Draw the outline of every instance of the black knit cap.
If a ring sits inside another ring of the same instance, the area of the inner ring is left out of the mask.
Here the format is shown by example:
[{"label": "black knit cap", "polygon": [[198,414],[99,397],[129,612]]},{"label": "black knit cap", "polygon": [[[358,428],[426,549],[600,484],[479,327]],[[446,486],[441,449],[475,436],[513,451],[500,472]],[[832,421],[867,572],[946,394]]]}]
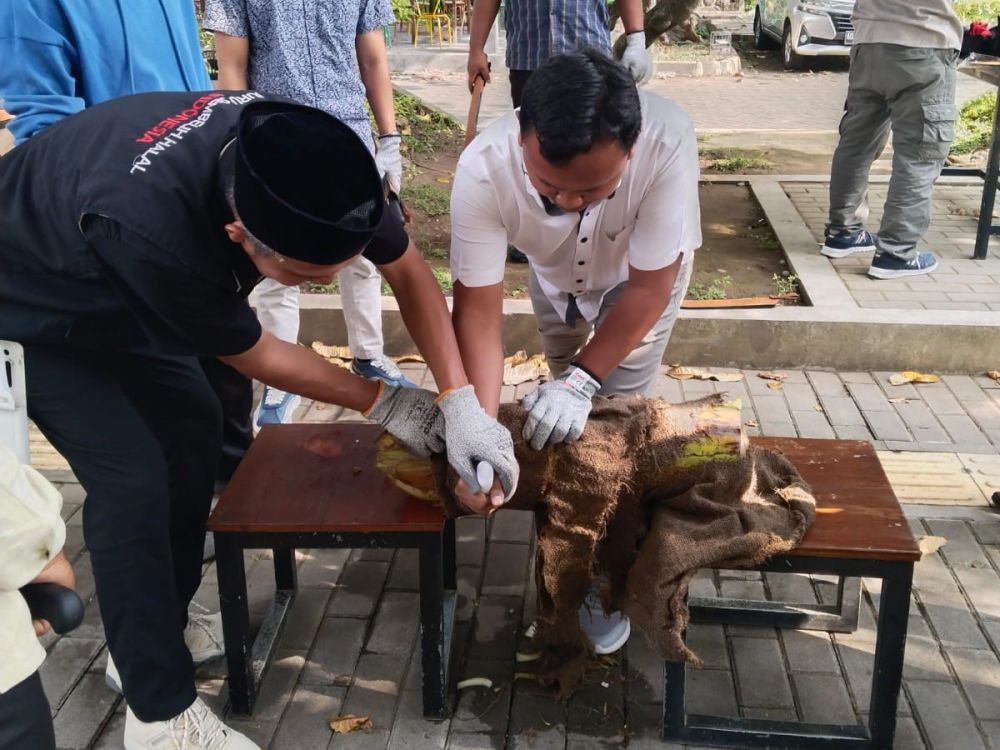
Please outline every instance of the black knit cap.
[{"label": "black knit cap", "polygon": [[248,104],[241,113],[237,133],[234,198],[239,217],[251,234],[283,256],[319,265],[330,265],[349,260],[361,253],[381,221],[385,206],[382,184],[371,153],[355,132],[335,117],[317,109],[287,102],[264,101]]}]

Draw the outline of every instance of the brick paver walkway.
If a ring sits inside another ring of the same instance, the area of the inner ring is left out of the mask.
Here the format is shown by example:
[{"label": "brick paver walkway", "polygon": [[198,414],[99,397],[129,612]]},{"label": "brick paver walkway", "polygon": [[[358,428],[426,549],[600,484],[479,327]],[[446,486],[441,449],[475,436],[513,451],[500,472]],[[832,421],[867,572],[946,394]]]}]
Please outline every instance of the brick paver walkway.
[{"label": "brick paver walkway", "polygon": [[[941,183],[936,187],[931,225],[919,248],[935,252],[939,259],[939,267],[933,274],[898,280],[874,280],[865,275],[872,255],[856,256],[832,261],[858,306],[870,308],[953,310],[1000,310],[1000,246],[994,240],[987,259],[980,261],[972,259],[982,191],[982,184]],[[782,186],[819,244],[822,240],[829,209],[829,184],[825,182],[809,183],[786,183]],[[870,195],[871,212],[867,223],[869,230],[878,231],[887,190],[886,182],[871,185]]]},{"label": "brick paver walkway", "polygon": [[[537,749],[668,748],[659,738],[662,666],[637,633],[618,657],[607,661],[568,704],[560,704],[530,680],[517,676],[532,666],[515,663],[515,652],[530,650],[523,633],[532,616],[532,520],[530,514],[502,510],[489,525],[479,518],[459,521],[459,603],[453,678],[490,677],[495,688],[462,691],[447,722],[433,723],[421,719],[416,560],[411,551],[300,551],[300,592],[253,718],[230,721],[266,747],[277,749],[365,748]],[[738,384],[660,379],[655,394],[675,401],[725,389],[744,400],[744,420],[750,433],[872,439],[879,448],[906,447],[910,452],[881,453],[917,536],[941,535],[948,543],[917,565],[896,747],[907,750],[1000,750],[1000,518],[988,511],[987,496],[1000,488],[1000,385],[987,378],[945,377],[941,384],[892,388],[881,373],[790,372],[782,390],[772,390],[750,370]],[[707,664],[692,673],[688,699],[693,712],[852,723],[866,714],[879,589],[876,581],[866,581],[860,629],[848,635],[727,626],[693,625],[688,636]],[[106,652],[81,525],[83,493],[56,454],[39,437],[34,444],[34,462],[61,486],[68,527],[67,545],[88,607],[85,625],[63,638],[46,637],[49,654],[41,673],[52,703],[60,748],[121,748],[124,708],[103,683]],[[699,576],[692,587],[698,596],[794,597],[811,602],[830,602],[835,588],[830,578],[734,572]],[[273,590],[273,576],[265,553],[247,557],[252,618],[259,623]],[[225,662],[199,669],[199,692],[219,711],[225,710]],[[342,712],[371,716],[372,731],[333,736],[326,722]],[[298,418],[319,421],[357,417],[343,409],[305,403]],[[218,605],[214,567],[209,566],[197,602],[213,611]],[[405,365],[411,376],[432,386],[424,368]],[[508,400],[534,387],[507,388]]]}]

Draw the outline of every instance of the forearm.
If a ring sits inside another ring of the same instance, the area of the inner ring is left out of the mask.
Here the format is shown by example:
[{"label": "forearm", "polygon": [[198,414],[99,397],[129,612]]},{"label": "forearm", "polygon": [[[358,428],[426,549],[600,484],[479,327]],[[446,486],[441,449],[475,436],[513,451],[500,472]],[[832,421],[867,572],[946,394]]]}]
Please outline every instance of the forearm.
[{"label": "forearm", "polygon": [[497,17],[500,0],[477,0],[473,8],[470,29],[470,51],[484,51],[492,27]]},{"label": "forearm", "polygon": [[248,74],[249,66],[249,40],[241,37],[235,37],[216,31],[216,52],[219,69],[218,79],[219,87],[223,89],[234,90],[243,90],[249,88]]},{"label": "forearm", "polygon": [[446,302],[436,280],[415,246],[411,243],[404,256],[394,263],[380,269],[395,294],[403,320],[418,349],[428,364],[440,392],[461,387],[469,383],[462,361]]},{"label": "forearm", "polygon": [[658,274],[659,278],[655,285],[630,282],[597,332],[574,360],[602,381],[636,348],[657,322],[671,301],[671,294],[681,263],[681,257],[668,268]]},{"label": "forearm", "polygon": [[[457,282],[455,286],[454,311],[453,316],[455,335],[469,381],[474,385],[479,402],[487,413],[495,417],[499,409],[503,370],[502,316],[502,283],[497,290],[484,292],[497,298],[486,306],[472,302],[467,298],[471,291]],[[475,289],[472,293],[484,294],[481,289]]]},{"label": "forearm", "polygon": [[309,349],[279,340],[265,331],[254,347],[238,355],[223,357],[219,359],[244,374],[268,385],[318,401],[339,405],[363,412],[373,404],[378,391],[378,383],[353,375],[344,369],[330,363]]},{"label": "forearm", "polygon": [[387,54],[384,45],[383,32],[379,30],[365,35],[378,34],[378,40],[365,45],[366,52],[361,53],[360,37],[358,48],[359,52],[358,59],[360,75],[366,90],[366,95],[374,116],[379,135],[383,135],[397,132],[394,110],[393,93]]},{"label": "forearm", "polygon": [[642,31],[644,27],[644,16],[641,0],[617,0],[618,5],[623,26],[626,34],[635,32]]}]

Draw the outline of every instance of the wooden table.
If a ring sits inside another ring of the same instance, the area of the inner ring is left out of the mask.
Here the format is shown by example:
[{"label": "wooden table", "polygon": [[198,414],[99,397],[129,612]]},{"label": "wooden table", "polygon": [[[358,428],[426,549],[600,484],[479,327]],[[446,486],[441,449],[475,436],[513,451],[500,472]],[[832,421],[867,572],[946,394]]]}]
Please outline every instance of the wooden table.
[{"label": "wooden table", "polygon": [[[314,548],[418,548],[419,554],[421,645],[424,715],[436,718],[444,717],[446,680],[455,606],[455,525],[433,504],[410,497],[394,486],[376,466],[374,439],[383,431],[378,425],[350,423],[266,425],[257,436],[210,517],[207,527],[214,533],[221,608],[228,666],[231,707],[237,713],[250,714],[278,641],[296,592],[295,550]],[[277,595],[256,639],[251,640],[243,552],[247,549],[272,549]]]},{"label": "wooden table", "polygon": [[[665,662],[664,737],[669,740],[717,746],[791,748],[891,748],[895,729],[897,703],[901,682],[913,568],[921,553],[871,443],[860,441],[789,438],[751,438],[751,444],[782,452],[812,487],[817,503],[816,519],[795,551],[776,557],[754,570],[769,572],[835,574],[843,581],[865,576],[882,579],[868,727],[812,724],[693,715],[685,711],[686,664]],[[692,609],[693,621],[831,630],[845,630],[841,612],[816,611],[816,605],[700,599]]]}]

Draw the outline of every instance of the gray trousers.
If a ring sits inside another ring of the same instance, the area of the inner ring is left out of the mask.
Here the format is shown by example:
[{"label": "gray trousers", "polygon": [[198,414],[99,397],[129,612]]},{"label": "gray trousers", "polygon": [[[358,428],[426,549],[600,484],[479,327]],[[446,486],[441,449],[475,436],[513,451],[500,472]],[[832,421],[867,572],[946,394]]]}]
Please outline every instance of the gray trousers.
[{"label": "gray trousers", "polygon": [[927,230],[931,217],[933,188],[954,137],[957,50],[913,48],[890,44],[861,44],[852,49],[848,93],[840,129],[840,140],[832,161],[828,234],[854,234],[863,229],[868,213],[868,183],[870,167],[886,145],[891,127],[893,135],[893,157],[892,174],[877,243],[878,249],[908,261],[916,257],[916,246]]},{"label": "gray trousers", "polygon": [[[603,382],[600,393],[606,395],[617,394],[624,395],[645,394],[659,370],[662,358],[688,286],[693,266],[693,254],[688,254],[683,261],[665,311],[638,345]],[[596,321],[592,324],[582,318],[572,327],[567,325],[540,289],[534,270],[529,270],[529,292],[539,331],[543,339],[544,352],[553,378],[558,377],[567,367],[596,331],[600,329],[616,302],[627,286],[627,281],[611,289],[604,298]]]}]

